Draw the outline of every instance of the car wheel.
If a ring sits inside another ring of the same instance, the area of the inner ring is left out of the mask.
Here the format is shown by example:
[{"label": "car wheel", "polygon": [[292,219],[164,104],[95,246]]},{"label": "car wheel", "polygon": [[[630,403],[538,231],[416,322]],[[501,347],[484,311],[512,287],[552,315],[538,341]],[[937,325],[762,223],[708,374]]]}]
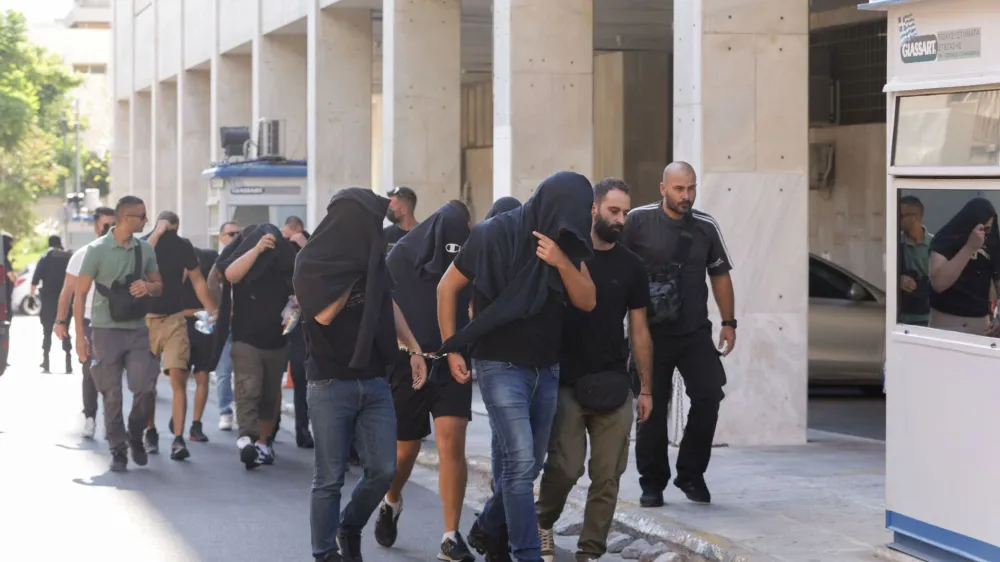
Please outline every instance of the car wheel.
[{"label": "car wheel", "polygon": [[40,312],[40,300],[36,298],[32,299],[27,297],[21,300],[19,307],[21,314],[32,316],[37,316]]}]

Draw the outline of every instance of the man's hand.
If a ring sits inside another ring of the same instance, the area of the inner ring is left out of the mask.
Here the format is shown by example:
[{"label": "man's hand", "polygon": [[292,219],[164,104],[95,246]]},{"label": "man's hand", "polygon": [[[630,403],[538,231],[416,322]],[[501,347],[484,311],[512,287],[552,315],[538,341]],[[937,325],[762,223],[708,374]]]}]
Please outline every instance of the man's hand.
[{"label": "man's hand", "polygon": [[548,264],[556,268],[560,268],[570,264],[569,259],[555,241],[538,232],[533,232],[533,234],[538,240],[536,255]]},{"label": "man's hand", "polygon": [[426,384],[427,380],[427,364],[423,357],[415,354],[409,356],[413,381],[412,388],[418,390]]},{"label": "man's hand", "polygon": [[302,248],[306,245],[307,241],[303,233],[299,232],[300,233],[293,234],[289,239],[289,241],[297,245]]},{"label": "man's hand", "polygon": [[68,335],[67,325],[57,322],[53,329],[55,336],[60,340],[65,340]]},{"label": "man's hand", "polygon": [[992,338],[1000,337],[1000,316],[993,319],[990,325],[986,334],[989,337],[994,337]]},{"label": "man's hand", "polygon": [[728,356],[732,351],[736,342],[736,332],[734,328],[730,326],[721,326],[718,348],[722,353],[723,357]]},{"label": "man's hand", "polygon": [[917,286],[916,280],[911,277],[907,275],[902,275],[900,279],[900,288],[905,292],[912,292],[916,290]]},{"label": "man's hand", "polygon": [[133,297],[137,298],[141,298],[149,295],[149,292],[146,280],[138,280],[133,282],[130,286],[130,293]]},{"label": "man's hand", "polygon": [[266,234],[259,240],[255,247],[258,252],[263,252],[269,249],[274,249],[276,240],[272,234]]},{"label": "man's hand", "polygon": [[984,224],[978,224],[972,231],[969,236],[965,247],[971,252],[976,252],[984,246],[986,234]]},{"label": "man's hand", "polygon": [[651,413],[653,403],[652,402],[652,397],[646,389],[642,389],[638,398],[637,407],[637,417],[639,422],[646,422]]},{"label": "man's hand", "polygon": [[79,360],[81,364],[87,362],[89,355],[89,348],[90,344],[85,336],[85,334],[78,330],[76,341],[76,349]]},{"label": "man's hand", "polygon": [[452,353],[447,356],[448,364],[452,375],[455,380],[461,384],[465,384],[470,381],[471,377],[464,358],[460,353]]},{"label": "man's hand", "polygon": [[154,230],[154,234],[161,235],[170,227],[170,223],[166,220],[157,220]]}]

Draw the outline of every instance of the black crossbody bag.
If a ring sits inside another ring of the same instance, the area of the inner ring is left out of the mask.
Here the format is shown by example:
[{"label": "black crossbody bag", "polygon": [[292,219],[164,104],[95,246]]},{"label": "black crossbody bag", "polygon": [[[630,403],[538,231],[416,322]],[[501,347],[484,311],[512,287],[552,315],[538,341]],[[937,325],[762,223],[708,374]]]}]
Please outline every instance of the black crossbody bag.
[{"label": "black crossbody bag", "polygon": [[647,321],[649,325],[668,323],[675,321],[680,317],[682,308],[681,273],[693,245],[693,235],[686,225],[681,229],[678,241],[670,261],[662,271],[649,274],[649,281],[650,303],[647,307]]},{"label": "black crossbody bag", "polygon": [[584,375],[574,383],[574,394],[579,404],[585,408],[597,412],[607,412],[619,409],[628,399],[631,391],[630,376],[625,372],[611,370]]},{"label": "black crossbody bag", "polygon": [[148,299],[131,296],[130,287],[133,282],[142,279],[142,259],[141,242],[136,239],[134,271],[132,275],[127,275],[124,282],[114,281],[110,287],[95,283],[97,291],[108,300],[111,318],[117,322],[126,322],[144,318],[148,311]]}]

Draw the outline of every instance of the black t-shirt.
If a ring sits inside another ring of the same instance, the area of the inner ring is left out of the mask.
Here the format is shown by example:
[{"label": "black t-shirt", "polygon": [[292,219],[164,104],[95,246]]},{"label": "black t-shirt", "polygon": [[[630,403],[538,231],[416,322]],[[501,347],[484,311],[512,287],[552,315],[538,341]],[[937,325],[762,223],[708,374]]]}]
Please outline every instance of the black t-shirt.
[{"label": "black t-shirt", "polygon": [[707,304],[709,294],[706,275],[714,276],[728,273],[733,266],[718,223],[708,214],[694,210],[683,220],[672,219],[663,209],[660,202],[633,209],[627,217],[621,242],[639,256],[646,267],[648,273],[663,272],[671,262],[682,230],[687,228],[692,236],[691,248],[681,270],[680,286],[682,302],[681,317],[673,322],[650,325],[650,329],[654,334],[681,335],[692,333],[701,328],[711,326]]},{"label": "black t-shirt", "polygon": [[645,267],[638,256],[621,244],[616,244],[612,249],[604,251],[595,250],[594,255],[586,264],[597,290],[597,304],[592,312],[584,312],[572,306],[567,306],[563,333],[560,375],[560,383],[566,386],[572,386],[578,378],[584,375],[606,371],[626,372],[629,351],[624,332],[624,318],[628,311],[645,308],[649,302],[649,289]]},{"label": "black t-shirt", "polygon": [[[994,281],[996,268],[993,261],[1000,256],[992,257],[987,256],[985,249],[979,252],[968,262],[953,285],[941,293],[931,290],[930,303],[931,308],[944,313],[962,317],[983,317],[988,315],[990,311],[990,284]],[[958,252],[957,248],[951,255],[942,255],[950,261]]]},{"label": "black t-shirt", "polygon": [[408,231],[404,230],[396,224],[389,225],[383,229],[383,236],[385,244],[385,252],[388,253],[393,247]]},{"label": "black t-shirt", "polygon": [[283,327],[281,314],[292,292],[290,280],[286,279],[279,273],[272,269],[253,282],[245,281],[232,285],[233,297],[233,314],[231,324],[232,339],[265,350],[279,349],[285,346],[286,338],[283,334]]},{"label": "black t-shirt", "polygon": [[[520,367],[531,368],[539,368],[548,367],[559,362],[559,358],[563,321],[566,307],[554,294],[550,295],[540,312],[531,317],[518,319],[494,329],[474,344],[470,353],[473,359],[508,362]],[[473,280],[475,276],[474,269],[476,248],[471,237],[456,257],[453,264],[468,279]],[[492,303],[482,292],[473,288],[473,312],[476,316]]]},{"label": "black t-shirt", "polygon": [[[352,379],[367,379],[385,376],[386,368],[380,358],[377,346],[373,345],[367,370],[358,370],[349,367],[357,342],[357,337],[365,306],[365,293],[366,279],[361,279],[353,287],[344,308],[329,325],[324,326],[313,318],[303,319],[305,329],[304,334],[309,350],[307,362],[307,380]],[[393,314],[391,310],[382,310],[382,314]]]},{"label": "black t-shirt", "polygon": [[151,314],[160,315],[169,315],[178,313],[184,310],[185,306],[184,300],[185,271],[198,269],[200,265],[197,255],[191,242],[184,238],[179,238],[179,243],[164,244],[162,238],[155,248],[156,259],[162,279],[163,288],[160,296],[150,299],[149,310]]}]

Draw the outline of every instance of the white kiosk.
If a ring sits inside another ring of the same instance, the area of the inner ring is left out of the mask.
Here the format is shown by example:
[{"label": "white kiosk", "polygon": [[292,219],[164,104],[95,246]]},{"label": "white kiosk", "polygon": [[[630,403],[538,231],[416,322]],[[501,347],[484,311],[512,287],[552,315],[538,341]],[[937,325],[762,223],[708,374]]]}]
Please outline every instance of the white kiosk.
[{"label": "white kiosk", "polygon": [[210,181],[209,197],[207,203],[209,210],[209,235],[213,247],[218,247],[217,236],[221,225],[227,221],[235,221],[242,226],[264,223],[271,223],[280,227],[287,217],[295,215],[306,221],[307,203],[307,166],[305,161],[275,160],[254,160],[223,163],[203,171],[202,176]]},{"label": "white kiosk", "polygon": [[[899,307],[913,295],[901,296],[901,277],[912,265],[893,265],[931,251],[902,232],[923,214],[922,223],[932,235],[974,197],[984,197],[1000,209],[1000,0],[873,0],[859,8],[888,11],[887,147],[888,153],[887,210],[887,416],[886,525],[895,535],[890,548],[927,561],[975,560],[1000,562],[1000,339],[986,336],[987,317],[971,316],[969,324],[944,326],[930,310],[928,324],[897,322]],[[980,292],[974,296],[979,311],[996,305]]]}]

